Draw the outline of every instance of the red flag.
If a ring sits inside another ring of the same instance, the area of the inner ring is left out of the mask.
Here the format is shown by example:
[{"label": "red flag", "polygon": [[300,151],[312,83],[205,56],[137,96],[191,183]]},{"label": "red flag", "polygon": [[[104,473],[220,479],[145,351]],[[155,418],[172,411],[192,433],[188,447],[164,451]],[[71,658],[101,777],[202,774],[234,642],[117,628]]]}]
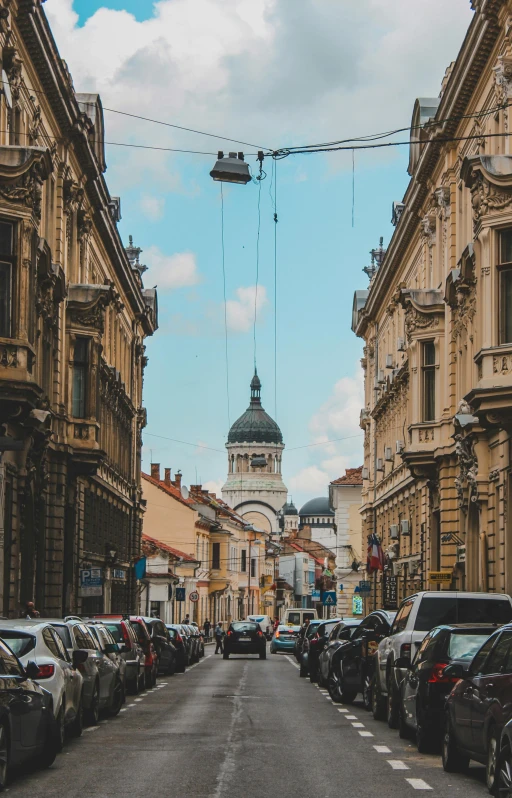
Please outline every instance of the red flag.
[{"label": "red flag", "polygon": [[382,547],[378,538],[374,533],[368,537],[367,564],[366,570],[369,575],[378,570],[383,570],[384,566],[384,555]]}]

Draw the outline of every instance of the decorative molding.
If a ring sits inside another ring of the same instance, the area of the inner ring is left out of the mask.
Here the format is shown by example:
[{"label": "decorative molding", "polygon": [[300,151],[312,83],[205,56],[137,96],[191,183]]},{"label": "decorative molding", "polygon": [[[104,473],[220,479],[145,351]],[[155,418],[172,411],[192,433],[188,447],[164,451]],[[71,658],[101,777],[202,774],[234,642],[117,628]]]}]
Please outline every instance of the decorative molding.
[{"label": "decorative molding", "polygon": [[478,487],[477,483],[478,463],[472,438],[459,432],[454,436],[455,444],[455,452],[458,462],[459,472],[455,478],[455,484],[459,507],[467,511],[468,503],[466,500],[466,491],[468,500],[476,503],[478,500]]},{"label": "decorative molding", "polygon": [[512,355],[493,355],[493,374],[509,374],[512,370]]},{"label": "decorative molding", "polygon": [[464,159],[461,171],[461,177],[465,184],[471,190],[474,230],[477,235],[483,218],[493,212],[503,210],[512,204],[512,156],[504,155],[474,155]]},{"label": "decorative molding", "polygon": [[431,329],[436,330],[440,325],[441,319],[444,319],[445,309],[442,292],[435,290],[401,289],[400,294],[400,302],[405,311],[405,331],[407,339],[410,341],[413,336]]},{"label": "decorative molding", "polygon": [[0,196],[7,201],[16,204],[20,204],[31,209],[38,222],[41,216],[42,183],[47,179],[53,168],[51,157],[47,149],[32,147],[0,146]]},{"label": "decorative molding", "polygon": [[0,344],[0,366],[6,368],[12,367],[13,368],[17,368],[19,364],[18,357],[18,351],[17,346],[13,345],[5,344]]},{"label": "decorative molding", "polygon": [[493,68],[495,81],[495,91],[498,104],[505,104],[508,100],[512,98],[512,56],[503,54],[498,57],[496,66]]},{"label": "decorative molding", "polygon": [[105,309],[113,300],[113,292],[110,285],[84,285],[70,284],[69,289],[67,310],[69,322],[73,325],[88,328],[92,331],[97,331],[102,335],[104,331],[104,325]]},{"label": "decorative molding", "polygon": [[497,468],[492,470],[489,473],[488,478],[490,482],[495,482],[499,480],[500,472],[500,470],[501,469]]}]

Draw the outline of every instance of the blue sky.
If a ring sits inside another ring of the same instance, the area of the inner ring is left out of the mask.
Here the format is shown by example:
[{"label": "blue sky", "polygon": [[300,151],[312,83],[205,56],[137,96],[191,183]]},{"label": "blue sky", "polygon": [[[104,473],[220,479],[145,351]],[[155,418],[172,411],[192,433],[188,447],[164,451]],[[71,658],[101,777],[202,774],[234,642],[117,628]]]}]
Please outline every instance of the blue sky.
[{"label": "blue sky", "polygon": [[[272,147],[326,141],[408,125],[415,96],[437,96],[445,67],[456,55],[471,16],[468,0],[432,0],[428,5],[415,0],[368,0],[333,5],[332,0],[224,0],[48,0],[45,5],[61,54],[70,66],[77,91],[100,91],[104,106]],[[392,151],[357,153],[355,163],[355,224],[352,228],[352,171],[350,154],[291,156],[277,163],[278,223],[277,338],[277,419],[287,443],[283,475],[297,503],[327,492],[328,481],[362,460],[362,439],[357,422],[362,395],[358,366],[362,346],[350,330],[353,291],[368,284],[362,270],[381,234],[389,242],[392,201],[401,199],[407,184],[407,146]],[[228,429],[226,386],[219,185],[208,176],[216,156],[172,154],[107,146],[110,193],[122,196],[121,234],[142,247],[146,286],[159,285],[160,331],[146,343],[149,360],[143,393],[149,421],[144,441],[144,466],[147,471],[150,459],[183,471],[186,484],[197,480],[219,487],[226,474],[225,440]],[[246,409],[253,366],[252,312],[255,281],[258,185],[225,187],[224,198],[226,276],[229,317],[229,398],[231,423]],[[274,221],[270,191],[272,160],[264,160],[268,178],[262,183],[257,358],[265,408],[274,416]],[[105,111],[107,141],[206,151],[243,149],[255,170],[255,147],[239,145],[134,120]],[[310,444],[339,438],[349,440],[320,446]],[[188,441],[192,446],[175,443],[163,437]],[[440,14],[447,24],[439,29]]]}]

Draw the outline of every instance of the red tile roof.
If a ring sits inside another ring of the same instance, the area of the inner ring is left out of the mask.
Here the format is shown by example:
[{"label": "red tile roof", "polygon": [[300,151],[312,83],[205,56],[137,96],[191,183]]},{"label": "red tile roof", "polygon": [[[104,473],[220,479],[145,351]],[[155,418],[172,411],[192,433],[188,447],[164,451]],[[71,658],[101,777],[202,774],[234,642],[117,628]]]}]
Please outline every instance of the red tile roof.
[{"label": "red tile roof", "polygon": [[158,480],[143,472],[141,477],[148,482],[159,488],[168,495],[193,510],[192,501],[183,497],[179,489],[171,483],[170,485],[163,480]]},{"label": "red tile roof", "polygon": [[192,556],[174,548],[165,543],[151,537],[146,534],[142,534],[142,541],[149,543],[162,550],[166,551],[179,558],[189,562],[197,562],[197,560]]},{"label": "red tile roof", "polygon": [[346,469],[345,475],[335,480],[330,483],[332,485],[342,485],[355,486],[362,485],[363,481],[362,474],[363,466],[356,468]]}]

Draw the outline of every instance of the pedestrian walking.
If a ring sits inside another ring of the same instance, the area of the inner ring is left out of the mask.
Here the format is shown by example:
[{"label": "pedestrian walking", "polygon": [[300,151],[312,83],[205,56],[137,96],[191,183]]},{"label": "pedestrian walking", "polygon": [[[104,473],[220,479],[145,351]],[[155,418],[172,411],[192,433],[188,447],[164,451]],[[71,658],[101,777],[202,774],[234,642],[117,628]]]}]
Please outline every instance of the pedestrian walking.
[{"label": "pedestrian walking", "polygon": [[204,635],[208,640],[210,636],[211,624],[209,620],[210,619],[206,619],[203,626],[204,630]]},{"label": "pedestrian walking", "polygon": [[216,644],[215,654],[219,653],[223,653],[223,638],[225,633],[222,627],[222,623],[218,622],[214,632],[215,636]]},{"label": "pedestrian walking", "polygon": [[188,625],[190,625],[190,620],[189,613],[187,613],[184,620],[181,621],[181,624]]},{"label": "pedestrian walking", "polygon": [[33,601],[27,601],[25,607],[25,619],[32,619],[40,617],[40,613],[37,610]]}]

